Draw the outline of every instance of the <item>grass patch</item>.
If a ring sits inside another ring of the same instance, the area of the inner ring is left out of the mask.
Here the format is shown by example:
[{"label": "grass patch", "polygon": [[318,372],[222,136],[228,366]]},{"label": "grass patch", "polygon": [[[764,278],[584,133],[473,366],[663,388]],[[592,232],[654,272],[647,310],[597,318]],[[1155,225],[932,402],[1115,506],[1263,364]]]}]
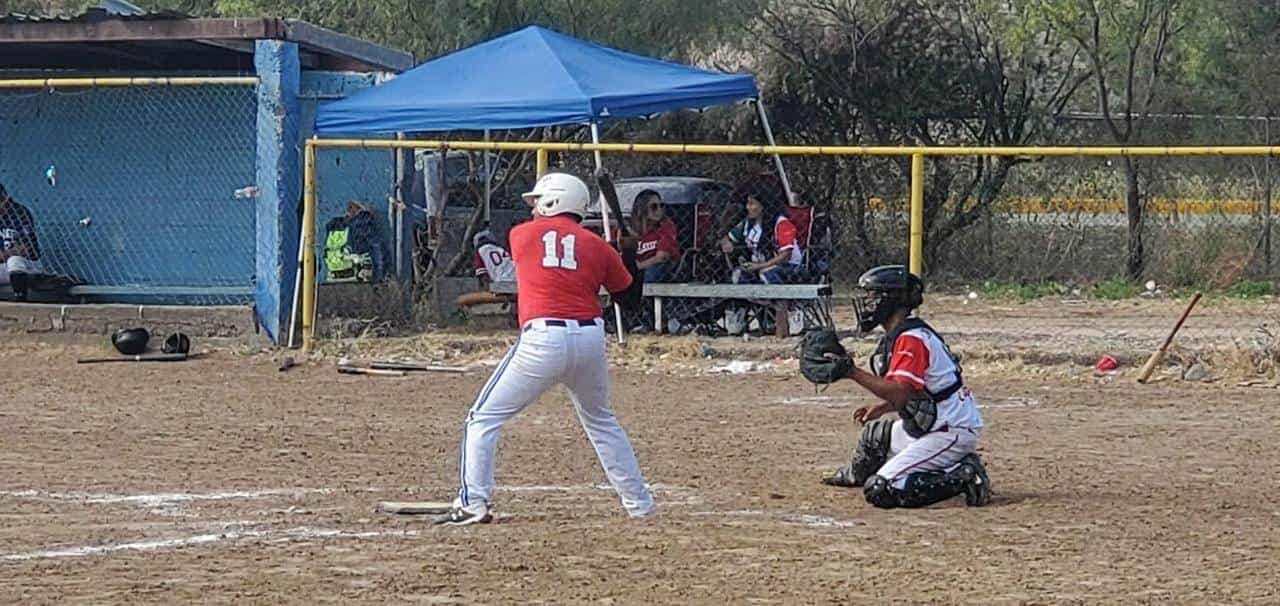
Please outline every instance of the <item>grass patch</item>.
[{"label": "grass patch", "polygon": [[1136,296],[1140,291],[1140,286],[1123,278],[1112,278],[1096,283],[1093,288],[1093,293],[1095,297],[1107,300],[1118,300],[1130,298]]},{"label": "grass patch", "polygon": [[1026,302],[1047,296],[1065,295],[1071,291],[1068,287],[1055,281],[1048,281],[1029,283],[986,281],[980,286],[984,297],[1000,299],[1014,299],[1022,302]]},{"label": "grass patch", "polygon": [[1266,296],[1273,295],[1275,290],[1273,281],[1263,280],[1242,280],[1232,285],[1227,289],[1226,294],[1231,297],[1246,299],[1260,298]]}]

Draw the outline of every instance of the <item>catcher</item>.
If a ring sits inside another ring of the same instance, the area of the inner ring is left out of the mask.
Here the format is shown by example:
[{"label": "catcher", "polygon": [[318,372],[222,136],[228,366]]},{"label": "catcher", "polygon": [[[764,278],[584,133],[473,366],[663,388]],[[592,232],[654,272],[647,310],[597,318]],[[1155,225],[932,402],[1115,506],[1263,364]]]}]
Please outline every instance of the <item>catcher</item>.
[{"label": "catcher", "polygon": [[[823,483],[843,487],[862,487],[868,503],[881,508],[921,508],[963,494],[969,507],[988,504],[991,492],[986,470],[975,450],[984,425],[970,390],[964,384],[960,365],[939,334],[912,312],[923,302],[923,282],[901,265],[875,267],[860,276],[854,302],[860,329],[865,333],[880,325],[885,331],[870,361],[871,372],[856,367],[832,329],[816,329],[805,334],[800,365],[805,378],[816,384],[829,384],[848,377],[881,400],[856,410],[853,418],[864,425],[849,466],[823,476]],[[897,418],[879,418],[888,413],[896,413]]]}]

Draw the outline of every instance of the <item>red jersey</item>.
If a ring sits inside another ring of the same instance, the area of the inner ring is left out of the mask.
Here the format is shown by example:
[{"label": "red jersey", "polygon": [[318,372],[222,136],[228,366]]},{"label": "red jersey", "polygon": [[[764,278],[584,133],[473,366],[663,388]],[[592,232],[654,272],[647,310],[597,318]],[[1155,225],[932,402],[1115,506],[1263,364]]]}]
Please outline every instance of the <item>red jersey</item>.
[{"label": "red jersey", "polygon": [[813,207],[800,207],[788,206],[785,210],[785,217],[794,225],[796,234],[796,240],[802,248],[808,248],[811,226],[814,212]]},{"label": "red jersey", "polygon": [[670,261],[674,261],[679,258],[681,251],[677,238],[676,226],[671,219],[663,219],[657,226],[640,236],[637,249],[637,261],[646,261],[660,251],[667,252]]},{"label": "red jersey", "polygon": [[600,317],[601,312],[598,296],[601,285],[611,292],[625,291],[633,279],[622,262],[620,254],[600,237],[581,226],[571,218],[561,215],[545,218],[540,218],[515,226],[509,233],[512,257],[515,263],[518,293],[518,317],[521,324],[536,318],[589,319]]}]

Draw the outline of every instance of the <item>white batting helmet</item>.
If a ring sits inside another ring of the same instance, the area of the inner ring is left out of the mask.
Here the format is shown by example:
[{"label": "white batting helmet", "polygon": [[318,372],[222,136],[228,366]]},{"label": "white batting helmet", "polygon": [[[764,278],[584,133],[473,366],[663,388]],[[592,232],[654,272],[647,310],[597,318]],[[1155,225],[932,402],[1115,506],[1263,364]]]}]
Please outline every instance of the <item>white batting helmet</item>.
[{"label": "white batting helmet", "polygon": [[551,216],[568,213],[573,214],[581,218],[585,217],[590,195],[587,185],[579,178],[570,174],[553,172],[545,175],[539,179],[531,192],[523,194],[523,198],[531,205],[535,214],[546,216]]}]

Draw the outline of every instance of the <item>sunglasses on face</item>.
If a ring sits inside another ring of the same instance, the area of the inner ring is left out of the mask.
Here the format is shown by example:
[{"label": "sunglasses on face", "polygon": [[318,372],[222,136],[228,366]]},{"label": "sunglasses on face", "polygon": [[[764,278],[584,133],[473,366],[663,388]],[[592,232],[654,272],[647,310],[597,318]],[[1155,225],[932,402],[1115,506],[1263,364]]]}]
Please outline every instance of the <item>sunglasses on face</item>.
[{"label": "sunglasses on face", "polygon": [[650,211],[655,210],[660,210],[664,209],[664,204],[660,203],[651,203],[648,207]]}]

